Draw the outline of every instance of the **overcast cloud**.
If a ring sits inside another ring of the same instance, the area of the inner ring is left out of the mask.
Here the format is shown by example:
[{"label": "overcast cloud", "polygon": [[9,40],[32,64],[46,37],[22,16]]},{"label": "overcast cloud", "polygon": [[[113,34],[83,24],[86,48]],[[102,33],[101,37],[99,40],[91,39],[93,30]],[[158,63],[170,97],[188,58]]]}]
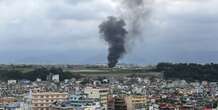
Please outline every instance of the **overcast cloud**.
[{"label": "overcast cloud", "polygon": [[[112,0],[0,0],[0,63],[84,63],[90,63],[94,64],[99,63],[106,63],[107,49],[106,43],[99,37],[98,30],[98,26],[107,16],[118,15],[117,8],[118,10],[117,4]],[[167,61],[174,62],[195,62],[202,63],[217,62],[218,54],[218,0],[156,0],[152,7],[153,7],[153,11],[151,19],[144,29],[143,39],[138,40],[131,48],[128,55],[121,61],[124,63],[132,63],[147,64]]]}]

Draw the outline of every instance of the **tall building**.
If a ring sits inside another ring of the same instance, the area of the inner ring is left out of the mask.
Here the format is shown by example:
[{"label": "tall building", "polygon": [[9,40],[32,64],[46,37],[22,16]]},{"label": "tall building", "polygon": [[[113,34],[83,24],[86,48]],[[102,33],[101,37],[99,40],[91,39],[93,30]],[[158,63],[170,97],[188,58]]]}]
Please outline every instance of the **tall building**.
[{"label": "tall building", "polygon": [[39,92],[37,93],[31,93],[30,96],[31,100],[30,100],[31,102],[32,110],[50,110],[49,107],[52,103],[57,102],[59,102],[66,101],[68,97],[68,94],[66,93],[50,92]]},{"label": "tall building", "polygon": [[88,95],[89,98],[99,99],[101,105],[103,110],[107,110],[107,98],[109,93],[109,89],[107,88],[99,88],[87,87],[84,89],[84,93]]}]

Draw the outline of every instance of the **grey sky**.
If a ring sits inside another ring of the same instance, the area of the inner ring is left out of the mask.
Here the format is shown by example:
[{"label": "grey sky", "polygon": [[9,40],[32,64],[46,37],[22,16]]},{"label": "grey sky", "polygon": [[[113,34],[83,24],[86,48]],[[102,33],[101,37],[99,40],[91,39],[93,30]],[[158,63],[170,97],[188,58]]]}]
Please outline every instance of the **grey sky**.
[{"label": "grey sky", "polygon": [[[99,37],[98,30],[98,26],[107,16],[118,15],[119,6],[112,0],[0,0],[0,63],[84,63],[106,63],[107,49],[106,43]],[[124,63],[133,63],[148,64],[166,61],[175,62],[196,62],[200,63],[217,62],[218,54],[218,4],[218,0],[156,0],[152,6],[153,10],[152,16],[149,23],[146,24],[144,31],[143,37],[136,41],[134,45],[132,45],[128,55],[121,61]]]}]

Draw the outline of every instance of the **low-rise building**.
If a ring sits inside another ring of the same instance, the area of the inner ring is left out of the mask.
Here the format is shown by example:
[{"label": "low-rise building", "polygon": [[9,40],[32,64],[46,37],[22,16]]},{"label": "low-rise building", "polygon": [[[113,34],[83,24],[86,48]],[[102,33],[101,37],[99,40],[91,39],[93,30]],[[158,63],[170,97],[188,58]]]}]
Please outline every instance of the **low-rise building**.
[{"label": "low-rise building", "polygon": [[3,97],[1,98],[0,99],[0,105],[4,105],[16,102],[16,99],[12,97]]},{"label": "low-rise building", "polygon": [[101,110],[101,107],[100,102],[94,99],[88,98],[86,94],[83,94],[79,95],[72,95],[68,98],[70,99],[66,101],[61,103],[56,103],[52,104],[51,109],[52,110]]},{"label": "low-rise building", "polygon": [[15,80],[8,80],[8,85],[12,84],[16,84],[18,82]]}]

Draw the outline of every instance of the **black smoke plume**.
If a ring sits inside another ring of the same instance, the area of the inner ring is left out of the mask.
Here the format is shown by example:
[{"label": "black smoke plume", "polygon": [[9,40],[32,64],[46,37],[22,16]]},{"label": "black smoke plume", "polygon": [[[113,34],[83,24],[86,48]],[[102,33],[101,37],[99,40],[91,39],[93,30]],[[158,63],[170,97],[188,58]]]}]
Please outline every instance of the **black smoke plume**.
[{"label": "black smoke plume", "polygon": [[129,49],[133,47],[134,41],[137,38],[142,35],[144,28],[144,27],[150,16],[152,9],[152,5],[154,1],[155,0],[114,0],[115,2],[119,4],[119,12],[118,10],[119,15],[118,15],[120,19],[116,17],[108,17],[108,20],[103,22],[99,27],[100,28],[100,32],[102,35],[104,39],[109,45],[108,65],[110,68],[114,67],[118,63],[119,59],[123,57],[123,56]]},{"label": "black smoke plume", "polygon": [[125,28],[126,23],[125,22],[124,20],[116,18],[111,16],[112,17],[108,17],[108,20],[103,22],[99,27],[100,28],[100,32],[105,41],[108,43],[109,47],[108,62],[108,66],[111,68],[115,66],[118,62],[119,59],[122,58],[126,51],[125,44],[126,36],[128,32],[127,31]]}]

